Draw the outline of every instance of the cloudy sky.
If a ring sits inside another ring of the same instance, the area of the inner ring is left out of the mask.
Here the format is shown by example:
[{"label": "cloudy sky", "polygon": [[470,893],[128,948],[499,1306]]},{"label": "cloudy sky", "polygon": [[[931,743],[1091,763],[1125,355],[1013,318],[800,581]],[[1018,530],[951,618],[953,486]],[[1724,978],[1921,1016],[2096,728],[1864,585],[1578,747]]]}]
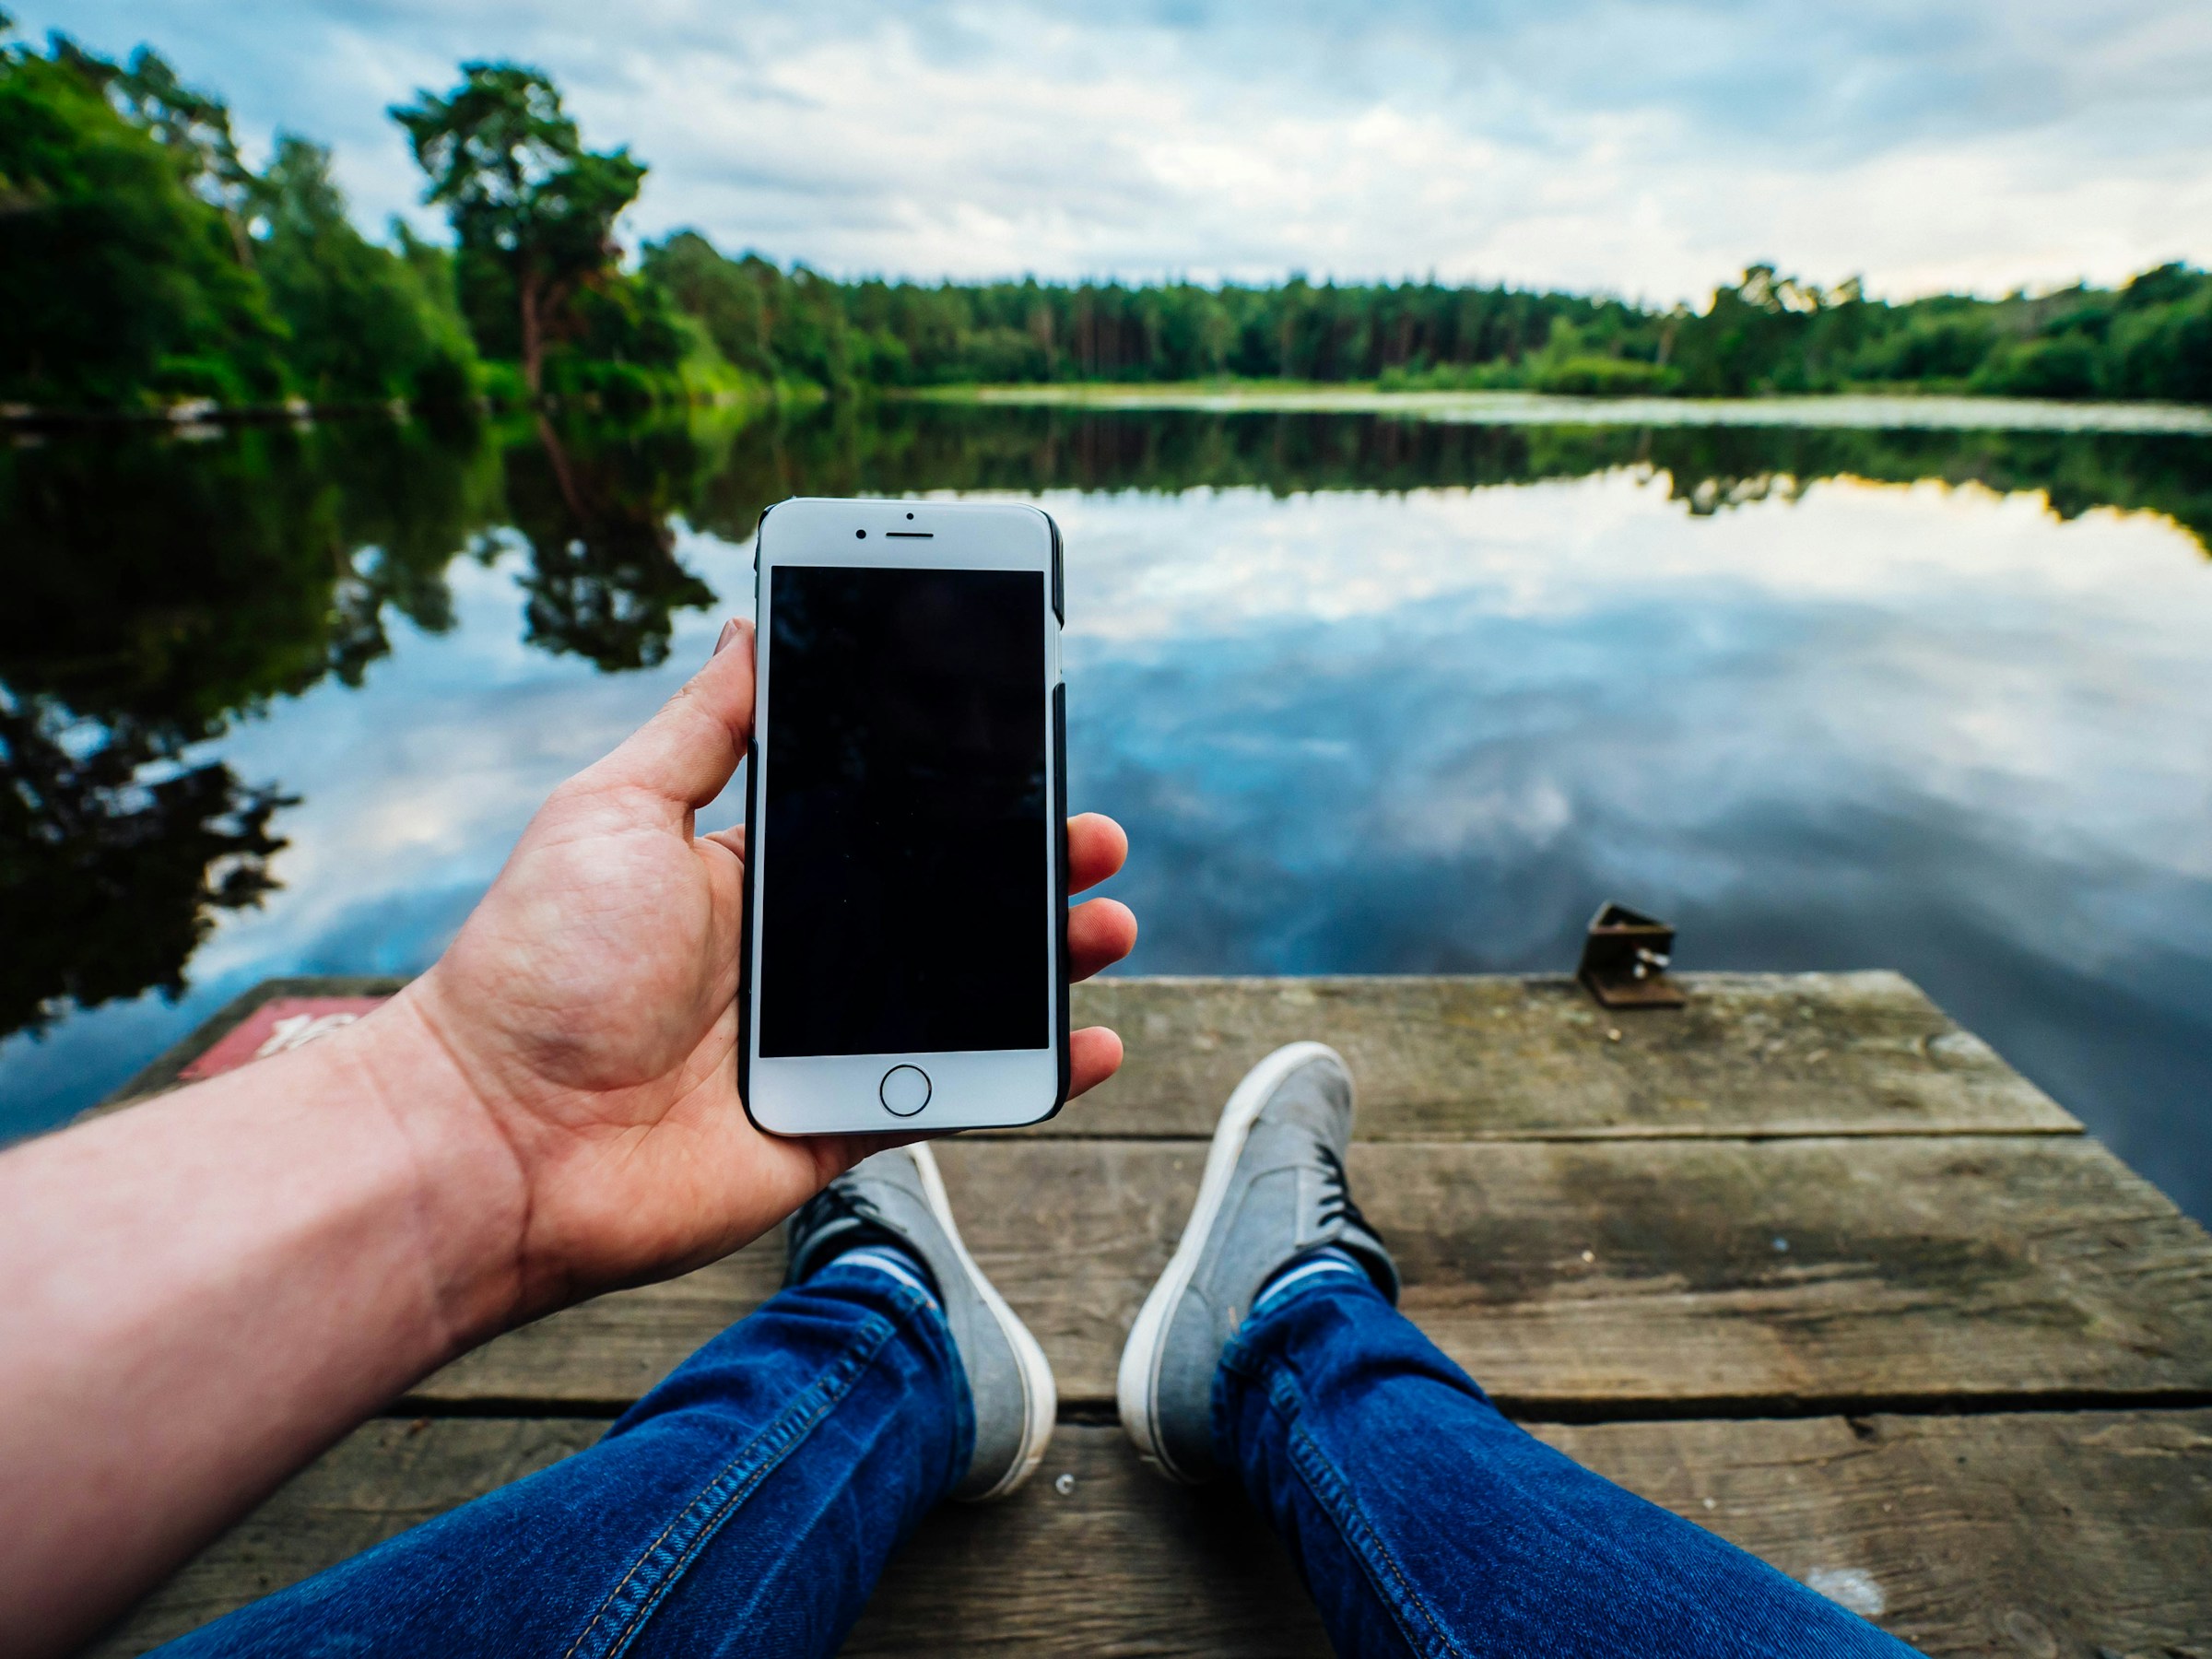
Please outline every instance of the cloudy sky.
[{"label": "cloudy sky", "polygon": [[1606,290],[1653,301],[1694,299],[1754,259],[1830,284],[1857,272],[1885,296],[2115,279],[2166,258],[2212,259],[2212,6],[2200,0],[1150,0],[1149,4],[809,0],[12,0],[27,33],[60,26],[111,54],[149,41],[194,82],[227,95],[253,144],[282,126],[331,143],[361,219],[419,212],[414,171],[384,106],[450,81],[461,59],[510,56],[550,70],[597,147],[627,142],[653,169],[629,229],[641,236],[691,224],[721,242],[842,274],[1237,278],[1439,276]]}]

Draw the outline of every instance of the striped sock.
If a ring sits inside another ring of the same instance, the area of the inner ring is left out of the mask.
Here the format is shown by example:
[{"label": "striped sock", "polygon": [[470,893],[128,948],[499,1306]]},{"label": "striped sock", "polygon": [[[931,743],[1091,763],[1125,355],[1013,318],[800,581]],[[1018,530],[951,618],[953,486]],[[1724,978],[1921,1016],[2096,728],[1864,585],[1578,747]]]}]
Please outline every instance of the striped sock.
[{"label": "striped sock", "polygon": [[1362,1285],[1372,1285],[1366,1269],[1347,1253],[1337,1246],[1324,1246],[1296,1258],[1276,1272],[1263,1286],[1253,1305],[1250,1315],[1256,1317],[1299,1288],[1335,1282],[1338,1276],[1348,1275]]},{"label": "striped sock", "polygon": [[926,1268],[914,1256],[890,1243],[873,1242],[844,1251],[816,1270],[815,1277],[832,1268],[850,1266],[884,1273],[921,1293],[942,1311],[938,1297]]}]

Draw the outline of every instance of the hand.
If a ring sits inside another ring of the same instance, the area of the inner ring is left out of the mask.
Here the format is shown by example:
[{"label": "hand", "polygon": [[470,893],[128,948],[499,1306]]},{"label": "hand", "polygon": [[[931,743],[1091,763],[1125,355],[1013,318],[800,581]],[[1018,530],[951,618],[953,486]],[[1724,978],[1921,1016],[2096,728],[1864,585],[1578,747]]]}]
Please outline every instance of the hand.
[{"label": "hand", "polygon": [[[753,712],[754,643],[750,624],[729,623],[711,662],[628,742],[553,792],[445,957],[399,999],[437,1038],[512,1153],[524,1180],[518,1275],[522,1314],[704,1264],[750,1241],[862,1157],[915,1135],[785,1138],[760,1133],[747,1117],[736,1090],[737,982],[745,848],[742,828],[695,836],[694,812],[720,794],[748,748]],[[1127,955],[1136,938],[1134,915],[1115,900],[1097,899],[1074,908],[1067,926],[1072,973],[1085,978]],[[1122,867],[1127,840],[1111,818],[1083,814],[1068,823],[1070,890],[1092,887]],[[1123,1045],[1112,1031],[1095,1027],[1072,1033],[1072,1094],[1095,1087],[1119,1066]]]}]

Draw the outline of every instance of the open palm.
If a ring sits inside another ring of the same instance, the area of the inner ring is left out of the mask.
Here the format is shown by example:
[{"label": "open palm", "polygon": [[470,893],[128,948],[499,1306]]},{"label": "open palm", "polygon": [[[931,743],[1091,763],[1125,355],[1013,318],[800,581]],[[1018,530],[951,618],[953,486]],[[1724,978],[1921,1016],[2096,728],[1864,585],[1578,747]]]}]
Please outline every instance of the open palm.
[{"label": "open palm", "polygon": [[[517,1159],[527,1202],[520,1264],[524,1307],[542,1310],[601,1289],[680,1272],[747,1243],[858,1159],[905,1135],[779,1138],[753,1127],[736,1091],[736,988],[742,915],[744,830],[695,834],[694,813],[720,794],[747,751],[752,724],[754,667],[751,627],[733,622],[710,663],[620,748],[558,788],[533,819],[500,875],[443,959],[406,994],[447,1049]],[[1101,898],[1075,908],[1068,925],[1072,972],[1084,978],[1128,954],[1136,924],[1125,906]],[[1087,888],[1119,870],[1127,843],[1112,820],[1088,814],[1069,821],[1070,890]],[[1072,1094],[1101,1082],[1121,1062],[1115,1034],[1095,1027],[1072,1033]],[[927,953],[934,941],[912,936],[906,947]],[[898,935],[901,918],[886,914],[879,925]]]}]

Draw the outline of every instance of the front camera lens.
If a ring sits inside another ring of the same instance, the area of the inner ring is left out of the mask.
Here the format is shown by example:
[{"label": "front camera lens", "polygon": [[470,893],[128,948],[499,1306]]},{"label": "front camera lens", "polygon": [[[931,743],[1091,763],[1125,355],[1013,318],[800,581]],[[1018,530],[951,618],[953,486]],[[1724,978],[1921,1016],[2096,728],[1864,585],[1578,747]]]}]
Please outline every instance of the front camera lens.
[{"label": "front camera lens", "polygon": [[856,539],[865,539],[866,533],[865,529],[859,529],[855,531]]}]

